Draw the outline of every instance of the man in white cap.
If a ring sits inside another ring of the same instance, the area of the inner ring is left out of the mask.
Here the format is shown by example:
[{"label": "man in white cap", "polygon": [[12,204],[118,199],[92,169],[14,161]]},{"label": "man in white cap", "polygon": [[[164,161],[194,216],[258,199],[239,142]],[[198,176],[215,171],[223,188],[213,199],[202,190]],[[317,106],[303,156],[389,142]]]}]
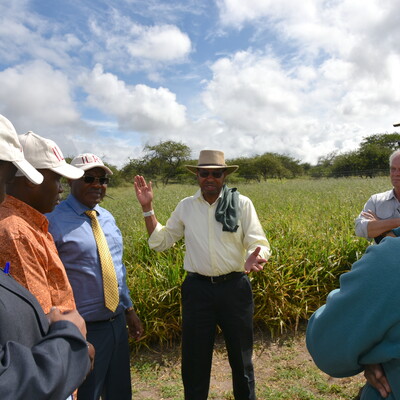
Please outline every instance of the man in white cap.
[{"label": "man in white cap", "polygon": [[270,254],[269,245],[251,200],[239,194],[235,188],[229,189],[224,183],[226,177],[239,167],[234,165],[226,165],[223,152],[215,150],[202,150],[197,165],[186,166],[196,177],[200,188],[195,195],[181,200],[164,227],[157,220],[152,206],[153,194],[151,182],[147,183],[142,176],[135,176],[135,188],[137,197],[142,207],[151,248],[160,251],[167,249],[184,236],[186,249],[184,264],[187,275],[182,287],[182,375],[186,400],[206,400],[208,396],[213,349],[217,324],[221,329],[225,339],[232,374],[234,398],[238,400],[255,400],[255,384],[252,360],[253,338],[253,311],[254,307],[251,286],[247,273],[261,271]]},{"label": "man in white cap", "polygon": [[[86,329],[83,319],[76,310],[63,314],[56,307],[46,316],[35,297],[12,278],[8,272],[8,263],[0,273],[0,396],[1,400],[50,399],[65,399],[84,379],[90,368],[90,359],[88,355],[88,347],[85,339]],[[40,184],[44,177],[26,161],[14,127],[8,119],[0,114],[0,204],[4,201],[6,184],[13,180],[17,167],[33,184]]]},{"label": "man in white cap", "polygon": [[59,257],[52,237],[48,230],[48,220],[43,214],[52,211],[59,201],[59,197],[62,192],[61,178],[77,179],[83,175],[83,171],[66,163],[60,149],[52,140],[46,139],[32,132],[18,136],[26,158],[44,177],[43,183],[37,184],[18,171],[15,178],[7,184],[7,196],[4,202],[0,207],[0,240],[2,251],[0,257],[0,264],[10,263],[10,272],[14,278],[36,296],[46,314],[56,305],[62,312],[76,308],[72,290],[63,265]]},{"label": "man in white cap", "polygon": [[96,347],[96,359],[93,371],[78,390],[78,400],[97,400],[101,397],[108,400],[131,400],[132,396],[131,388],[129,347],[127,325],[131,337],[137,339],[142,335],[143,329],[140,321],[133,307],[126,281],[126,270],[122,260],[123,252],[122,235],[111,213],[99,206],[106,193],[108,181],[112,171],[94,154],[87,153],[76,156],[70,163],[84,172],[83,177],[77,180],[69,180],[71,194],[55,208],[53,212],[47,215],[49,222],[49,229],[53,236],[60,256],[66,269],[74,294],[77,307],[86,322],[88,340]]}]

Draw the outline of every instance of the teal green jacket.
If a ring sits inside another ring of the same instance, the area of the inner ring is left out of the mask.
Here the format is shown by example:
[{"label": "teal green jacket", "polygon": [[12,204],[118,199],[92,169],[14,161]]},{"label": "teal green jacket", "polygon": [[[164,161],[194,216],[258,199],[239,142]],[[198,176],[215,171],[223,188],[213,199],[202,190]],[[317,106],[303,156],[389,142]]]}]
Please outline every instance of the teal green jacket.
[{"label": "teal green jacket", "polygon": [[[382,364],[392,390],[389,400],[400,400],[400,238],[387,237],[378,245],[370,246],[361,259],[354,263],[351,270],[340,277],[340,287],[329,294],[325,305],[318,309],[312,316],[308,324],[306,337],[307,347],[317,366],[326,373],[334,377],[345,377],[355,375],[363,371],[363,365],[378,363]],[[383,399],[375,389],[368,385],[363,389],[362,400],[373,400]]]}]

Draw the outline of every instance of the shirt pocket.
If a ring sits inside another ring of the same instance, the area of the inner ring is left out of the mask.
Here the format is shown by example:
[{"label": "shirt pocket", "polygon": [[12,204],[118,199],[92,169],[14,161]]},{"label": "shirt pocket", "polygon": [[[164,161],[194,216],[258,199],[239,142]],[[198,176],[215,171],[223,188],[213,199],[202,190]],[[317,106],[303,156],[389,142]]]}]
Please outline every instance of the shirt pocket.
[{"label": "shirt pocket", "polygon": [[397,208],[384,206],[386,207],[378,207],[376,213],[377,217],[384,220],[400,216],[400,214]]},{"label": "shirt pocket", "polygon": [[242,236],[240,228],[237,228],[239,229],[235,232],[233,232],[223,231],[221,235],[221,239],[223,243],[239,243],[241,242],[241,238]]}]

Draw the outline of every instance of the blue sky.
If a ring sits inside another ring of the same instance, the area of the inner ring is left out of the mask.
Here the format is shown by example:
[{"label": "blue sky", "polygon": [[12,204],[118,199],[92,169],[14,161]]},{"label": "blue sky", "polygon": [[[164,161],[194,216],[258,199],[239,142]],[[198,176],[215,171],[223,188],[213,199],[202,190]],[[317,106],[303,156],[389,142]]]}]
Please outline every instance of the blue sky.
[{"label": "blue sky", "polygon": [[20,134],[30,130],[56,141],[66,157],[89,151],[120,167],[131,158],[141,157],[144,146],[166,140],[179,141],[189,145],[195,159],[202,148],[224,150],[227,158],[274,152],[290,155],[303,162],[316,163],[319,157],[335,151],[339,153],[355,149],[363,138],[375,133],[394,132],[393,123],[400,122],[400,32],[397,2],[393,0],[194,0],[175,1],[143,0],[0,0],[0,112],[11,120]]}]

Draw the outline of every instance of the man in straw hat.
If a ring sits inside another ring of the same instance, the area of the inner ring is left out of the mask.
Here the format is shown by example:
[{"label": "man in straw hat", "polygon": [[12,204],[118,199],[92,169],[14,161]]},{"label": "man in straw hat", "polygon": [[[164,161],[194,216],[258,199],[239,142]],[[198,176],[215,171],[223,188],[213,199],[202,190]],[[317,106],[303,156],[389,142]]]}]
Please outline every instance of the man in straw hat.
[{"label": "man in straw hat", "polygon": [[[88,347],[85,339],[86,329],[84,321],[76,310],[62,314],[59,309],[53,308],[46,317],[35,297],[10,276],[7,262],[0,274],[0,398],[4,400],[47,399],[65,399],[82,382],[89,370],[91,361],[88,352]],[[14,128],[9,120],[0,114],[0,203],[4,201],[6,184],[13,180],[17,169],[32,183],[38,185],[43,181],[43,176],[25,160],[23,151]],[[3,245],[0,251],[4,251]]]},{"label": "man in straw hat", "polygon": [[236,165],[226,165],[223,152],[215,150],[202,150],[200,155],[197,166],[189,165],[185,167],[195,175],[200,188],[195,195],[181,200],[164,227],[157,220],[152,206],[153,194],[151,181],[148,185],[142,176],[135,176],[135,189],[137,198],[142,207],[151,248],[161,252],[170,247],[181,238],[185,237],[186,250],[184,265],[187,275],[182,287],[182,375],[186,400],[204,400],[208,397],[213,348],[217,324],[221,329],[224,336],[232,372],[234,396],[236,400],[255,400],[255,384],[252,360],[253,338],[253,311],[254,307],[251,286],[248,275],[252,271],[261,271],[270,254],[269,245],[251,200],[224,185],[225,178],[237,169]]},{"label": "man in straw hat", "polygon": [[26,158],[44,177],[42,184],[35,184],[18,171],[13,181],[7,184],[7,196],[4,202],[0,207],[0,240],[2,251],[0,257],[0,263],[10,262],[10,272],[14,278],[36,296],[46,314],[56,305],[62,312],[76,308],[73,293],[65,269],[56,249],[53,238],[48,231],[48,221],[44,214],[53,210],[60,199],[60,195],[63,191],[60,178],[78,179],[83,175],[83,171],[66,163],[59,147],[51,140],[42,137],[32,132],[18,136]]}]

